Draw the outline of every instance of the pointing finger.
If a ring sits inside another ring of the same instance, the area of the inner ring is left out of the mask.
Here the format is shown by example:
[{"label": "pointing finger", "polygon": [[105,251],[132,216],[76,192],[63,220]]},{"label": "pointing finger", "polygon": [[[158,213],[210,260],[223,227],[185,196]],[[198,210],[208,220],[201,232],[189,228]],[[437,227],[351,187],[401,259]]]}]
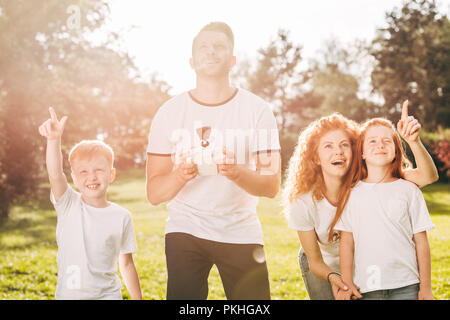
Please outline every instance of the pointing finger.
[{"label": "pointing finger", "polygon": [[409,101],[407,100],[405,100],[402,107],[402,112],[401,119],[405,121],[408,116],[408,107]]},{"label": "pointing finger", "polygon": [[52,122],[58,122],[58,120],[55,112],[53,108],[51,107],[49,107],[49,111],[51,116]]}]

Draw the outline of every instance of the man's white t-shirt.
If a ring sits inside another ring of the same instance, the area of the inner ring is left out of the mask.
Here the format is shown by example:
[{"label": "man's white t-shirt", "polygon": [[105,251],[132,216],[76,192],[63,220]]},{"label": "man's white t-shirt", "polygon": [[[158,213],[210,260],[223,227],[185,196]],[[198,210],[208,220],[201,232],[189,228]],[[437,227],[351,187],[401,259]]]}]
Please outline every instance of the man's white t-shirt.
[{"label": "man's white t-shirt", "polygon": [[414,234],[430,230],[434,228],[423,196],[419,188],[414,184],[402,179],[387,183],[367,183],[360,181],[352,190],[348,202],[340,219],[334,229],[353,233],[354,243],[354,267],[353,282],[361,288],[361,293],[379,290],[386,290],[399,288],[414,284],[419,283],[419,277],[415,244],[412,238]]},{"label": "man's white t-shirt", "polygon": [[339,241],[328,242],[329,228],[335,216],[336,211],[336,207],[330,204],[325,197],[319,201],[314,200],[311,191],[300,196],[291,203],[288,218],[288,226],[293,229],[300,231],[309,231],[314,230],[319,241],[319,245],[324,262],[335,272],[339,272],[340,267],[339,260]]},{"label": "man's white t-shirt", "polygon": [[121,290],[122,286],[117,274],[119,254],[131,253],[137,251],[136,241],[130,212],[114,203],[109,202],[109,206],[104,208],[97,208],[87,205],[80,196],[69,184],[67,190],[56,203],[52,192],[50,198],[57,212],[57,220],[56,237],[58,248],[57,258],[58,268],[58,275],[55,299],[62,300],[68,299],[73,300],[122,299]]},{"label": "man's white t-shirt", "polygon": [[[160,108],[153,119],[149,135],[147,153],[162,156],[172,156],[172,160],[188,150],[207,150],[221,152],[223,147],[235,154],[238,162],[253,170],[257,167],[255,157],[258,152],[272,150],[280,150],[276,120],[269,105],[259,97],[243,89],[238,89],[235,95],[223,104],[211,106],[206,105],[194,100],[187,91],[171,99]],[[204,239],[228,243],[250,243],[263,244],[263,235],[256,211],[258,197],[251,195],[227,178],[220,175],[202,176],[198,175],[186,184],[167,206],[169,214],[165,233],[182,232]],[[201,140],[207,141],[207,147],[201,147]]]}]

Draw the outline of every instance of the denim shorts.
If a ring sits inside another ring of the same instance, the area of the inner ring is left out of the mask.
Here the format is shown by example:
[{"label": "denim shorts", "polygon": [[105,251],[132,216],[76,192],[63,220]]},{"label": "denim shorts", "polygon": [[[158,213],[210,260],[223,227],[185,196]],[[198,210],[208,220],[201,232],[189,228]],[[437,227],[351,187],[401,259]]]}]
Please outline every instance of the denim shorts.
[{"label": "denim shorts", "polygon": [[363,298],[360,300],[418,300],[418,294],[420,287],[420,283],[411,285],[395,289],[385,290],[380,290],[363,293]]},{"label": "denim shorts", "polygon": [[330,283],[315,276],[310,270],[308,260],[306,255],[302,249],[301,249],[298,256],[302,277],[309,297],[312,300],[334,300],[332,289]]}]

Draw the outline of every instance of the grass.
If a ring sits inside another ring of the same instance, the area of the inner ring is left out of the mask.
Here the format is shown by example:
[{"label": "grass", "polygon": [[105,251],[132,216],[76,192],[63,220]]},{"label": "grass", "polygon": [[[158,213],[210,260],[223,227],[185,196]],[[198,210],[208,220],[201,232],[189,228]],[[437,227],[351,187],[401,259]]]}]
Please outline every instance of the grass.
[{"label": "grass", "polygon": [[[57,249],[55,237],[56,214],[48,199],[48,185],[44,185],[42,195],[36,202],[35,206],[15,206],[6,224],[0,227],[0,299],[53,299],[56,286],[57,272],[56,257]],[[131,211],[139,249],[134,258],[140,278],[144,299],[165,299],[167,274],[165,265],[164,242],[165,221],[167,217],[165,205],[153,207],[147,202],[145,194],[145,174],[141,169],[127,172],[119,172],[118,180],[111,185],[108,195],[109,200],[115,202]],[[263,227],[272,298],[282,300],[300,300],[308,298],[300,273],[297,261],[299,242],[295,231],[288,228],[287,223],[282,214],[278,199],[268,199],[262,198],[258,207],[258,213]],[[432,262],[432,288],[436,299],[450,299],[450,259],[448,252],[450,241],[450,192],[448,184],[436,184],[422,189],[436,228],[429,233]],[[217,269],[213,267],[209,279],[209,299],[226,299]],[[125,298],[130,298],[124,287],[123,294]]]}]

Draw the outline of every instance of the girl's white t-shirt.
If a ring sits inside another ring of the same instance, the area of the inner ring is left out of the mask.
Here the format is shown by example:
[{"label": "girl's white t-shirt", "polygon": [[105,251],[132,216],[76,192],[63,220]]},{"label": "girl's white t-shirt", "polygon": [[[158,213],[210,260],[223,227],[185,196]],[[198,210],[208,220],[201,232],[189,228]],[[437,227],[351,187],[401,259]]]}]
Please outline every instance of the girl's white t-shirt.
[{"label": "girl's white t-shirt", "polygon": [[[186,150],[201,150],[221,153],[224,147],[235,154],[238,162],[252,170],[256,169],[255,155],[260,152],[280,150],[279,140],[276,120],[270,107],[264,100],[244,89],[238,89],[236,94],[230,100],[215,106],[204,105],[195,100],[186,92],[172,98],[159,109],[152,121],[148,141],[147,154],[172,157],[172,161]],[[226,177],[219,175],[198,176],[186,184],[168,204],[168,218],[166,226],[166,233],[177,232],[187,233],[203,239],[228,243],[248,243],[263,244],[263,234],[256,210],[258,197],[251,195]],[[202,137],[209,145],[205,148],[201,147]],[[203,132],[207,134],[203,137],[199,136]]]},{"label": "girl's white t-shirt", "polygon": [[339,241],[328,242],[329,228],[334,218],[337,208],[330,204],[326,198],[319,201],[315,201],[312,196],[312,192],[311,191],[298,197],[290,206],[290,210],[288,218],[288,226],[293,229],[300,231],[306,231],[315,230],[317,236],[319,241],[319,245],[324,262],[335,272],[339,272],[340,267],[339,262]]},{"label": "girl's white t-shirt", "polygon": [[429,231],[435,227],[432,222],[423,196],[419,188],[414,184],[402,179],[391,182],[379,184],[360,182],[353,188],[345,209],[335,228],[337,230],[352,232],[354,240],[354,268],[353,282],[361,288],[361,293],[399,288],[414,284],[419,283],[419,277],[415,244],[413,240],[413,235],[424,231]]}]

